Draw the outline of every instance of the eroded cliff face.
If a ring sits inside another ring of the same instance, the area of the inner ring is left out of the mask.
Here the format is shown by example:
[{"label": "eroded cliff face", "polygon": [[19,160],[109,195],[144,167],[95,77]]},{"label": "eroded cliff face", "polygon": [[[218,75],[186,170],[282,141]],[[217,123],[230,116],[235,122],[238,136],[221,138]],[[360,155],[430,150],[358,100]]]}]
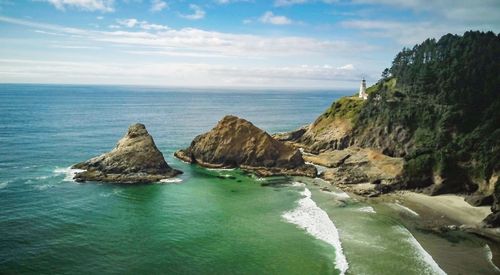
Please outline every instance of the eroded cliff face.
[{"label": "eroded cliff face", "polygon": [[357,97],[344,97],[332,103],[332,105],[311,124],[294,131],[287,133],[275,134],[273,137],[279,140],[287,142],[292,145],[302,148],[305,152],[316,154],[331,150],[341,150],[347,148],[352,145],[353,141],[352,136],[355,123],[358,114],[364,103],[363,100]]},{"label": "eroded cliff face", "polygon": [[481,202],[486,202],[479,205],[485,205],[491,203],[491,207],[492,213],[484,219],[483,223],[485,227],[500,227],[500,171],[495,171],[492,176],[490,180],[485,184],[479,187],[482,187],[476,195],[476,198],[479,197]]},{"label": "eroded cliff face", "polygon": [[157,148],[152,137],[148,132],[143,124],[136,123],[130,126],[127,133],[123,138],[119,140],[115,148],[109,152],[83,162],[73,165],[72,169],[81,169],[85,171],[76,174],[74,178],[77,181],[96,181],[118,183],[128,183],[126,184],[156,182],[166,178],[173,177],[183,172],[174,169],[169,166],[165,160],[162,153]]},{"label": "eroded cliff face", "polygon": [[212,130],[196,137],[188,148],[176,152],[175,156],[182,160],[191,163],[196,163],[202,166],[213,168],[230,168],[237,167],[247,170],[252,171],[261,176],[285,175],[309,176],[313,177],[317,174],[314,166],[305,164],[300,151],[293,147],[271,137],[269,134],[258,128],[248,121],[234,116],[225,116]]},{"label": "eroded cliff face", "polygon": [[[396,78],[384,80],[369,88],[370,93],[369,100],[359,102],[355,97],[344,98],[335,103],[312,124],[292,132],[275,135],[275,137],[316,156],[307,156],[307,160],[320,165],[330,162],[335,162],[340,155],[347,154],[352,155],[352,149],[361,148],[372,150],[397,160],[403,166],[399,173],[390,177],[384,177],[384,181],[391,183],[384,191],[403,189],[415,190],[432,195],[451,193],[467,194],[466,200],[473,205],[492,205],[494,198],[494,192],[498,176],[496,173],[480,172],[480,158],[472,146],[466,149],[460,148],[459,144],[471,136],[483,136],[485,141],[480,141],[479,147],[489,143],[495,144],[483,129],[490,126],[491,121],[484,126],[479,122],[474,122],[481,131],[474,130],[472,134],[460,132],[461,121],[456,118],[457,106],[431,103],[432,97],[424,97],[401,92],[404,88],[396,85]],[[373,177],[366,177],[371,167],[363,164],[370,162],[366,158],[355,166],[342,164],[325,172],[325,178],[337,183],[366,184],[377,180]],[[490,147],[491,151],[498,150],[498,141],[496,146]],[[485,159],[491,165],[495,166],[495,161]]]}]

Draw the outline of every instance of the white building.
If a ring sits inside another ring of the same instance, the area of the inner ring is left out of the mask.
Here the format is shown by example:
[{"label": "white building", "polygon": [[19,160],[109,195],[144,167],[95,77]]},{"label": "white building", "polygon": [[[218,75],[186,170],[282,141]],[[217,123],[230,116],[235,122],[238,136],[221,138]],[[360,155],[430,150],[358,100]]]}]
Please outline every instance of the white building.
[{"label": "white building", "polygon": [[363,78],[361,82],[360,88],[359,91],[359,98],[363,98],[365,101],[368,97],[368,94],[366,92],[366,82],[364,78]]}]

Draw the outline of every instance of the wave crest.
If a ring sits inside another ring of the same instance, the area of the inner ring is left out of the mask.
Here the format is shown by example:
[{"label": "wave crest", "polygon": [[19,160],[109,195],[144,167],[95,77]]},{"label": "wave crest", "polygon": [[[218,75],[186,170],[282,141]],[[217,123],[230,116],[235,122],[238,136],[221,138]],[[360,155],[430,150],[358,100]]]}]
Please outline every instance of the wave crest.
[{"label": "wave crest", "polygon": [[294,224],[316,238],[325,242],[333,246],[336,254],[335,261],[336,268],[340,270],[341,274],[345,274],[349,266],[341,245],[338,231],[334,224],[330,219],[327,213],[316,205],[316,204],[311,198],[311,193],[309,189],[305,188],[301,193],[304,197],[298,201],[298,206],[294,210],[283,213],[282,216],[287,222]]}]

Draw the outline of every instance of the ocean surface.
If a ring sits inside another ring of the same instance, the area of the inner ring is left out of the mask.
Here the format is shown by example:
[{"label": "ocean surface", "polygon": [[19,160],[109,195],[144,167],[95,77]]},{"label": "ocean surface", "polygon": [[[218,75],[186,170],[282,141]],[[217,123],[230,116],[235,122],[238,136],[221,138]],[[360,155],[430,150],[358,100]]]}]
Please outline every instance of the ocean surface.
[{"label": "ocean surface", "polygon": [[[335,91],[282,91],[198,90],[161,88],[102,86],[43,85],[0,85],[0,274],[283,274],[442,274],[446,271],[450,274],[495,274],[487,260],[488,252],[477,240],[464,238],[457,242],[418,232],[404,224],[388,205],[369,205],[350,198],[347,194],[333,188],[333,192],[321,192],[317,186],[323,183],[318,179],[292,178],[281,177],[262,179],[238,170],[212,170],[182,163],[173,157],[173,151],[188,146],[195,136],[210,129],[226,114],[233,114],[249,120],[269,132],[289,131],[311,122],[336,99],[350,93]],[[169,182],[135,186],[92,183],[79,184],[71,180],[71,165],[109,151],[126,132],[129,125],[136,122],[144,123],[170,165],[185,172]],[[445,253],[464,253],[471,250],[473,255],[465,254],[469,261],[447,260]],[[438,250],[446,246],[447,252]]]}]

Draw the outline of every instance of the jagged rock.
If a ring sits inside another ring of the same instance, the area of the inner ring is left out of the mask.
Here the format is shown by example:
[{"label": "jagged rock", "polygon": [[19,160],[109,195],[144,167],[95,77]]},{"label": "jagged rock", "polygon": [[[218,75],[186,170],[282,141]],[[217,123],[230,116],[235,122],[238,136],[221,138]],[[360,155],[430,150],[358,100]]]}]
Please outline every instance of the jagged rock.
[{"label": "jagged rock", "polygon": [[351,157],[352,153],[350,150],[334,150],[336,151],[325,152],[318,155],[310,154],[304,155],[304,159],[309,162],[329,168],[335,168],[341,166],[347,159]]},{"label": "jagged rock", "polygon": [[212,130],[196,137],[188,148],[176,152],[175,156],[184,161],[191,163],[196,163],[202,166],[212,168],[229,168],[238,167],[244,170],[251,171],[260,176],[287,175],[316,177],[317,171],[314,166],[305,164],[300,151],[291,146],[272,138],[269,134],[258,128],[251,123],[235,116],[225,116]]},{"label": "jagged rock", "polygon": [[487,195],[485,194],[474,194],[466,196],[465,201],[474,206],[479,206],[492,205],[493,201],[494,201],[493,196],[492,194]]},{"label": "jagged rock", "polygon": [[327,187],[321,187],[320,190],[326,192],[331,192],[331,190]]},{"label": "jagged rock", "polygon": [[304,135],[304,134],[307,130],[308,126],[304,126],[296,130],[289,132],[277,133],[272,135],[272,137],[278,140],[283,141],[294,141],[298,139],[302,136]]},{"label": "jagged rock", "polygon": [[500,212],[494,212],[490,214],[482,221],[482,225],[485,227],[492,228],[500,227]]},{"label": "jagged rock", "polygon": [[492,196],[493,198],[493,202],[491,208],[492,213],[486,217],[483,221],[483,226],[488,227],[500,227],[500,179],[498,171],[495,171],[490,182],[492,184],[493,192]]},{"label": "jagged rock", "polygon": [[395,178],[401,174],[403,167],[404,159],[388,157],[374,150],[352,147],[342,150],[336,150],[322,153],[318,155],[304,155],[305,160],[312,163],[328,167],[320,176],[324,179],[339,184],[348,184],[371,183],[378,184],[392,182]]},{"label": "jagged rock", "polygon": [[73,165],[72,168],[86,170],[75,175],[74,179],[79,182],[86,181],[97,181],[117,183],[144,183],[155,182],[181,174],[183,172],[171,168],[166,162],[162,154],[156,146],[152,137],[148,132],[143,124],[138,123],[130,126],[126,135],[120,140],[112,151],[78,164]]}]

